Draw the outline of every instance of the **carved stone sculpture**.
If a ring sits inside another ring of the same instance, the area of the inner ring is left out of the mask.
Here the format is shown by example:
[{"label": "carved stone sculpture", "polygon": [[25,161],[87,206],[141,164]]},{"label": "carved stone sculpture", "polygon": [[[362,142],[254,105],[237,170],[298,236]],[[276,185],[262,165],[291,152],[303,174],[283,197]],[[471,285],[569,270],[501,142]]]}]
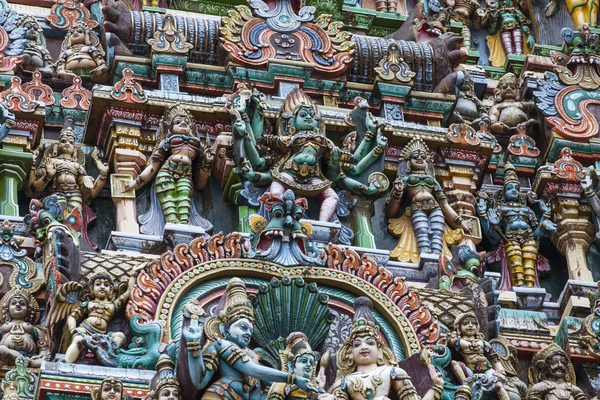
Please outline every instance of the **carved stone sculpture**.
[{"label": "carved stone sculpture", "polygon": [[485,194],[480,194],[477,206],[478,213],[483,232],[493,244],[503,243],[512,285],[519,286],[534,287],[537,281],[536,270],[536,262],[538,255],[538,239],[548,232],[556,231],[556,226],[551,220],[551,209],[542,201],[535,201],[542,216],[538,218],[532,208],[528,206],[524,194],[520,194],[520,185],[515,167],[508,162],[504,169],[504,188],[496,193],[493,200],[489,202]]},{"label": "carved stone sculpture", "polygon": [[4,323],[0,326],[0,357],[3,365],[12,366],[17,358],[23,356],[28,357],[30,366],[34,368],[39,368],[47,352],[47,342],[44,333],[34,325],[39,322],[40,314],[39,307],[36,300],[26,289],[17,288],[12,290],[4,296],[0,302],[0,317]]},{"label": "carved stone sculpture", "polygon": [[529,379],[531,386],[526,400],[584,400],[588,398],[580,388],[576,386],[574,369],[567,354],[555,343],[552,343],[543,349],[535,354],[532,358],[529,370]]},{"label": "carved stone sculpture", "polygon": [[115,378],[111,377],[103,380],[99,388],[92,390],[91,393],[92,400],[125,400],[126,398],[123,388],[123,383]]},{"label": "carved stone sculpture", "polygon": [[17,28],[9,36],[13,40],[6,54],[13,55],[22,55],[23,61],[21,68],[28,73],[32,73],[38,70],[44,77],[51,77],[54,73],[54,67],[52,58],[46,47],[45,40],[41,26],[34,17],[29,15],[23,17],[19,22]]},{"label": "carved stone sculpture", "polygon": [[186,224],[190,223],[208,230],[212,229],[212,225],[198,214],[193,203],[192,198],[194,189],[201,190],[206,186],[214,159],[214,154],[210,147],[206,149],[198,136],[195,120],[191,114],[180,105],[167,109],[160,123],[160,127],[157,133],[157,145],[152,154],[145,169],[133,180],[125,181],[124,186],[124,191],[141,188],[153,180],[152,208],[158,204],[163,213],[154,213],[153,209],[146,216],[139,217],[143,225],[151,224],[146,228],[142,227],[142,233],[161,235],[162,226],[153,226],[153,218],[159,218],[167,223]]},{"label": "carved stone sculpture", "polygon": [[506,73],[499,81],[494,91],[494,105],[490,108],[489,115],[491,124],[490,128],[493,133],[498,134],[511,135],[517,133],[517,126],[524,123],[527,130],[533,127],[538,123],[535,117],[535,106],[532,101],[521,101],[520,89],[517,78],[513,73]]},{"label": "carved stone sculpture", "polygon": [[469,72],[463,68],[457,68],[457,71],[461,71],[463,74],[462,84],[458,87],[459,91],[454,112],[454,121],[458,123],[467,123],[477,129],[479,121],[489,121],[489,118],[484,108],[483,103],[477,96],[475,92],[475,86],[472,78]]},{"label": "carved stone sculpture", "polygon": [[72,26],[65,37],[61,47],[62,51],[56,63],[57,76],[60,78],[71,80],[77,76],[89,76],[91,80],[98,82],[104,82],[108,77],[109,72],[104,58],[105,54],[98,36],[91,29],[88,25],[82,22],[78,22]]},{"label": "carved stone sculpture", "polygon": [[[406,145],[401,155],[401,163],[398,170],[398,176],[393,185],[391,193],[387,200],[386,215],[390,218],[398,216],[403,196],[406,193],[410,199],[410,207],[407,213],[410,217],[419,252],[430,254],[441,254],[443,247],[443,235],[445,227],[447,221],[454,226],[469,232],[472,228],[470,221],[466,221],[451,208],[445,195],[440,185],[435,178],[433,166],[429,157],[429,149],[423,140],[419,138],[414,138]],[[404,226],[406,221],[400,220],[390,220],[389,230],[393,233],[401,236],[408,228]]]},{"label": "carved stone sculpture", "polygon": [[253,333],[254,313],[248,299],[244,282],[238,278],[233,278],[227,283],[224,305],[218,317],[207,317],[205,311],[197,304],[191,302],[188,306],[188,312],[192,317],[189,325],[183,329],[183,336],[187,344],[189,373],[193,384],[198,390],[205,389],[203,399],[225,399],[245,397],[253,398],[260,394],[260,382],[284,382],[295,385],[305,392],[318,390],[312,386],[307,378],[260,365],[255,353],[248,348]]},{"label": "carved stone sculpture", "polygon": [[148,395],[147,400],[181,400],[181,388],[174,371],[175,367],[174,363],[168,355],[162,355],[156,365],[157,374],[153,384],[153,389]]}]

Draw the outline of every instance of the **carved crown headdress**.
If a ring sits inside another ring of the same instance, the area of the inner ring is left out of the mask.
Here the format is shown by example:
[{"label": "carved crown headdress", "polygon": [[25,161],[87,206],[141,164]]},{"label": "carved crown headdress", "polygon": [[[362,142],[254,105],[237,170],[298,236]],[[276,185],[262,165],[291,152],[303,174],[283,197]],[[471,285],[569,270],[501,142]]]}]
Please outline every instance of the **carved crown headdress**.
[{"label": "carved crown headdress", "polygon": [[121,388],[121,399],[125,398],[123,391],[123,383],[119,380],[113,377],[110,377],[103,380],[100,386],[93,389],[92,390],[90,394],[91,394],[92,400],[101,400],[101,395],[102,387],[107,384],[109,384],[114,387],[116,385],[120,386]]},{"label": "carved crown headdress", "polygon": [[378,337],[379,333],[379,327],[375,322],[373,316],[373,308],[371,300],[366,297],[358,297],[354,302],[355,314],[352,325],[352,328],[349,336],[349,340],[362,336],[367,336]]},{"label": "carved crown headdress", "polygon": [[420,138],[414,138],[408,142],[408,143],[404,148],[401,154],[400,158],[404,160],[408,160],[413,152],[418,150],[423,151],[429,154],[430,151],[426,143]]},{"label": "carved crown headdress", "polygon": [[281,109],[281,117],[288,119],[295,115],[298,111],[301,106],[312,108],[314,111],[316,120],[320,118],[320,110],[316,104],[303,90],[299,88],[295,88],[287,95],[283,102]]},{"label": "carved crown headdress", "polygon": [[280,350],[280,361],[281,367],[284,372],[288,372],[288,362],[293,362],[297,358],[305,354],[309,354],[315,357],[315,354],[310,345],[309,341],[307,337],[304,333],[300,332],[293,332],[288,336],[287,341],[287,345],[285,350]]},{"label": "carved crown headdress", "polygon": [[[154,389],[150,392],[148,397],[154,399],[158,399],[160,392],[164,387],[173,386],[177,387],[179,390],[180,386],[179,383],[174,372],[175,365],[171,358],[168,355],[164,354],[160,356],[160,357],[156,365],[156,376],[154,384]],[[181,398],[181,392],[180,395]]]},{"label": "carved crown headdress", "polygon": [[509,162],[505,164],[504,171],[504,186],[505,186],[509,183],[515,183],[519,184],[519,181],[518,176],[516,172],[516,169],[512,163]]},{"label": "carved crown headdress", "polygon": [[9,312],[9,305],[12,299],[16,297],[20,297],[24,298],[27,304],[28,311],[27,312],[26,320],[32,324],[36,324],[39,322],[40,314],[39,305],[29,290],[22,288],[16,288],[10,290],[0,301],[0,324],[11,320]]},{"label": "carved crown headdress", "polygon": [[76,138],[76,133],[74,127],[74,121],[72,117],[71,116],[67,116],[64,120],[63,127],[60,133],[60,138],[65,137],[65,136],[70,138],[74,140],[75,142]]},{"label": "carved crown headdress", "polygon": [[559,346],[555,343],[551,343],[541,350],[536,353],[532,358],[528,373],[529,380],[530,384],[535,384],[547,379],[552,379],[549,372],[550,366],[549,361],[551,357],[558,355],[565,357],[567,360],[567,370],[565,376],[565,380],[572,383],[575,383],[575,375],[574,368],[567,353]]},{"label": "carved crown headdress", "polygon": [[179,115],[183,115],[189,118],[191,124],[192,134],[197,137],[197,130],[195,120],[193,116],[186,108],[179,104],[176,105],[167,109],[166,109],[159,123],[159,128],[157,134],[157,138],[158,142],[162,141],[167,137],[171,130],[173,123],[174,118]]},{"label": "carved crown headdress", "polygon": [[246,318],[253,322],[254,320],[254,314],[252,306],[247,296],[245,283],[240,278],[232,278],[228,283],[226,289],[226,297],[224,309],[220,313],[219,318],[224,324],[228,325],[242,318]]}]

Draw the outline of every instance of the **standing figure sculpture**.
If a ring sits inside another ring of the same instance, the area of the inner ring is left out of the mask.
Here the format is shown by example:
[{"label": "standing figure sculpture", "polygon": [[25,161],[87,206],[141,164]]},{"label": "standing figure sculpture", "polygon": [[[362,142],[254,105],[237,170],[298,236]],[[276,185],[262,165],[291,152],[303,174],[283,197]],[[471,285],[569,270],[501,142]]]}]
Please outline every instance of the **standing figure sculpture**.
[{"label": "standing figure sculpture", "polygon": [[[254,312],[248,299],[244,282],[238,278],[232,278],[227,285],[223,308],[217,317],[208,317],[199,305],[191,302],[188,306],[188,311],[192,316],[190,324],[182,330],[187,345],[189,373],[194,387],[199,390],[205,390],[202,400],[259,400],[261,395],[260,382],[285,382],[306,392],[318,390],[312,386],[307,378],[260,365],[256,355],[248,346],[252,338],[254,319]],[[205,337],[206,343],[201,347],[201,342]]]},{"label": "standing figure sculpture", "polygon": [[551,343],[533,356],[529,370],[529,381],[532,385],[527,396],[527,400],[585,400],[588,398],[581,388],[576,386],[575,377],[575,372],[567,354],[555,343]]},{"label": "standing figure sculpture", "polygon": [[[451,361],[451,366],[454,373],[461,382],[470,382],[472,389],[475,388],[485,391],[489,391],[494,390],[498,396],[500,400],[509,400],[508,393],[502,384],[506,381],[505,371],[499,358],[492,346],[484,340],[484,336],[481,332],[479,323],[473,312],[468,312],[459,315],[455,320],[454,325],[454,331],[449,335],[448,345],[452,350],[460,356],[461,360],[468,369],[468,375],[457,360]],[[478,385],[472,384],[478,381]],[[476,398],[482,398],[479,394]]]},{"label": "standing figure sculpture", "polygon": [[99,175],[95,180],[87,174],[85,166],[85,156],[81,149],[75,147],[76,136],[72,119],[66,117],[64,126],[61,131],[58,144],[52,144],[44,150],[43,157],[37,169],[35,160],[31,167],[36,169],[30,174],[29,189],[32,197],[40,197],[46,188],[51,184],[49,192],[56,196],[63,212],[63,220],[71,227],[82,234],[86,238],[87,220],[84,216],[84,206],[99,194],[106,181],[109,168],[107,164],[101,161],[98,148],[92,152],[91,157],[99,171]]},{"label": "standing figure sculpture", "polygon": [[[151,209],[148,215],[139,217],[143,225],[151,224],[147,227],[142,226],[142,233],[158,235],[162,234],[162,224],[155,224],[162,214],[166,223],[185,224],[190,223],[208,230],[213,226],[198,214],[192,200],[193,189],[202,190],[208,182],[214,157],[213,151],[209,148],[207,150],[199,138],[194,118],[183,106],[177,105],[167,110],[160,122],[160,126],[157,135],[157,145],[152,154],[145,169],[135,179],[124,182],[124,190],[138,189],[149,183],[155,178]],[[163,213],[153,211],[158,202]],[[155,193],[158,201],[153,198]]]},{"label": "standing figure sculpture", "polygon": [[[447,198],[440,185],[435,178],[433,166],[430,162],[429,149],[423,140],[419,138],[413,138],[405,147],[401,155],[401,161],[398,171],[398,177],[393,184],[392,190],[387,200],[386,213],[388,218],[396,217],[400,209],[403,195],[407,193],[410,200],[410,205],[407,209],[407,214],[410,216],[419,252],[430,254],[441,254],[443,247],[443,237],[446,221],[457,228],[461,228],[468,233],[473,227],[470,221],[466,221],[452,209],[448,202]],[[389,230],[393,233],[406,234],[406,227],[397,226],[403,223],[399,220],[390,220]]]},{"label": "standing figure sculpture", "polygon": [[34,325],[39,321],[40,315],[39,307],[34,297],[25,289],[18,288],[13,289],[4,296],[0,302],[0,317],[2,321],[0,328],[0,356],[1,364],[8,366],[13,366],[17,358],[24,356],[28,358],[30,367],[39,368],[47,352],[47,342],[44,333]]},{"label": "standing figure sculpture", "polygon": [[504,169],[504,188],[496,193],[490,205],[486,195],[480,194],[477,205],[477,209],[483,232],[493,244],[503,243],[512,286],[525,286],[530,288],[536,286],[536,262],[538,254],[538,241],[545,233],[555,231],[557,226],[551,221],[551,210],[543,201],[536,201],[542,214],[539,220],[534,210],[527,206],[525,195],[520,193],[520,185],[515,167],[508,162]]},{"label": "standing figure sculpture", "polygon": [[91,80],[98,82],[104,82],[110,74],[104,58],[105,54],[98,37],[86,23],[82,22],[76,22],[70,29],[65,37],[61,47],[62,51],[56,63],[57,76],[62,79],[66,79],[71,80],[77,76],[89,76]]},{"label": "standing figure sculpture", "polygon": [[[398,362],[392,350],[384,344],[380,336],[379,327],[374,320],[371,299],[364,297],[359,297],[354,302],[355,314],[350,334],[337,355],[337,365],[338,369],[336,380],[329,390],[329,394],[318,397],[323,400],[384,400],[396,395],[398,400],[414,400],[419,398],[410,376],[402,369],[397,366]],[[438,399],[443,390],[444,382],[433,366],[429,364],[429,370],[433,384],[432,388],[423,396],[423,400],[431,400]]]}]

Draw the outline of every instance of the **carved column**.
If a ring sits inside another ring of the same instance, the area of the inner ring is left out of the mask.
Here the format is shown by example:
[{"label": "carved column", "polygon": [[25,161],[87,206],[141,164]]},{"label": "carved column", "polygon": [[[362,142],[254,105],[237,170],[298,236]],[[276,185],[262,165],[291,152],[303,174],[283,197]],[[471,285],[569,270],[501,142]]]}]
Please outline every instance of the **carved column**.
[{"label": "carved column", "polygon": [[0,151],[0,215],[19,217],[18,197],[18,193],[27,177],[31,167],[33,158],[31,153],[27,152],[30,150],[30,139],[28,136],[9,133],[4,139]]},{"label": "carved column", "polygon": [[138,149],[145,146],[140,142],[141,138],[140,127],[137,126],[118,123],[112,129],[107,148],[109,152],[109,159],[113,165],[115,173],[111,174],[111,194],[116,207],[116,231],[137,234],[139,233],[139,225],[137,221],[136,202],[135,190],[131,190],[126,192],[123,191],[123,182],[137,176],[142,170],[146,162],[146,156]]}]

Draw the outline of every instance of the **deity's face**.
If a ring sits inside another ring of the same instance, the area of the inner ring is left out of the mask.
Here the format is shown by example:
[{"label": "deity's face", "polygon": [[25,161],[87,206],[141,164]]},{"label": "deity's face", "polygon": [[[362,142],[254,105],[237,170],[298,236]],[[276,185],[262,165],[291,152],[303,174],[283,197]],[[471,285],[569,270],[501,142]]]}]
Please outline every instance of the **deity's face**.
[{"label": "deity's face", "polygon": [[294,364],[293,373],[297,375],[297,376],[301,376],[311,380],[314,371],[315,359],[314,354],[306,353],[299,356],[295,359]]},{"label": "deity's face", "polygon": [[426,170],[427,164],[427,153],[423,150],[416,150],[411,153],[410,158],[410,164],[411,170],[415,170],[420,171]]},{"label": "deity's face", "polygon": [[252,336],[253,328],[253,324],[246,318],[241,318],[230,325],[227,329],[225,333],[226,339],[238,345],[239,347],[244,348],[248,346],[250,342]]},{"label": "deity's face", "polygon": [[471,78],[469,73],[465,72],[464,75],[464,80],[462,84],[459,89],[463,92],[474,92],[474,83],[472,79]]},{"label": "deity's face", "polygon": [[518,201],[519,198],[520,188],[519,184],[515,182],[510,182],[505,185],[505,196],[506,200],[511,201]]},{"label": "deity's face", "polygon": [[295,125],[298,131],[309,131],[313,130],[317,128],[317,121],[315,117],[315,112],[313,108],[309,107],[301,107],[296,114],[295,121]]},{"label": "deity's face", "polygon": [[376,364],[379,352],[376,338],[369,336],[362,336],[354,339],[352,343],[352,348],[354,360],[357,365],[369,365]]},{"label": "deity's face", "polygon": [[74,147],[75,142],[74,138],[72,136],[68,135],[61,135],[59,142],[58,148],[60,154],[70,155],[74,155],[75,145]]},{"label": "deity's face", "polygon": [[32,22],[29,22],[25,23],[24,28],[26,32],[25,38],[29,40],[37,40],[39,37],[39,25],[36,24]]},{"label": "deity's face", "polygon": [[21,320],[25,320],[27,315],[28,309],[27,299],[22,296],[13,296],[10,300],[8,307],[9,314],[12,319]]},{"label": "deity's face", "polygon": [[158,400],[178,400],[179,398],[179,389],[178,387],[173,385],[174,386],[166,386],[161,389],[158,396]]},{"label": "deity's face", "polygon": [[122,384],[117,381],[112,382],[108,381],[102,384],[100,396],[100,400],[118,400],[122,398]]},{"label": "deity's face", "polygon": [[518,96],[518,87],[516,82],[511,79],[507,79],[499,84],[499,89],[503,100],[516,100]]},{"label": "deity's face", "polygon": [[94,280],[92,292],[96,300],[106,300],[112,297],[112,292],[113,288],[109,280],[101,278]]},{"label": "deity's face", "polygon": [[564,354],[555,354],[547,360],[550,373],[555,378],[563,379],[567,373],[568,360]]},{"label": "deity's face", "polygon": [[192,132],[192,123],[189,117],[185,115],[177,115],[173,118],[172,129],[175,134],[190,135]]},{"label": "deity's face", "polygon": [[479,330],[479,328],[478,323],[476,319],[472,317],[466,317],[461,321],[460,330],[461,336],[472,337],[476,336]]},{"label": "deity's face", "polygon": [[85,29],[81,27],[76,27],[78,28],[73,29],[71,33],[70,40],[70,44],[72,45],[81,44],[85,44],[85,40],[86,34]]}]

